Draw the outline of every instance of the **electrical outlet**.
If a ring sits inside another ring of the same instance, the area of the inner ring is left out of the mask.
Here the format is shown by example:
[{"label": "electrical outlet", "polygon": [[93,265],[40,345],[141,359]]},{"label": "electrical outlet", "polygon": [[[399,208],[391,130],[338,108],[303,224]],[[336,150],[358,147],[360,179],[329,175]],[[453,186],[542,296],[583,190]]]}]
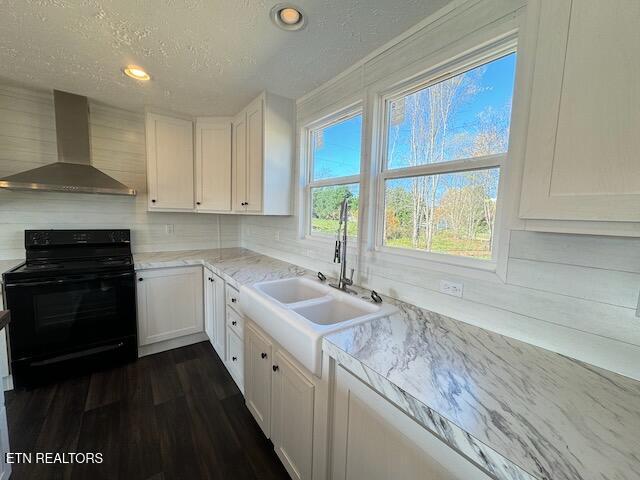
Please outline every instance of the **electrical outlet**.
[{"label": "electrical outlet", "polygon": [[174,233],[174,225],[172,224],[166,224],[165,227],[166,234],[171,235],[175,234]]},{"label": "electrical outlet", "polygon": [[440,280],[440,292],[449,295],[457,297],[462,298],[463,294],[463,283],[457,283],[445,280]]}]

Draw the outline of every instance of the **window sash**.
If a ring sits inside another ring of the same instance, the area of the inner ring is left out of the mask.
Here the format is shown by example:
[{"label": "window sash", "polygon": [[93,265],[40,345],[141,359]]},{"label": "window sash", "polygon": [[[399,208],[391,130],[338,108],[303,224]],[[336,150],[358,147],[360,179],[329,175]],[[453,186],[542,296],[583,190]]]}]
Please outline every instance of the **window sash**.
[{"label": "window sash", "polygon": [[[326,118],[320,121],[307,126],[306,129],[306,134],[307,168],[307,184],[316,184],[321,185],[327,181],[341,180],[344,178],[356,178],[360,179],[360,174],[344,177],[332,177],[316,180],[313,179],[315,161],[313,149],[313,138],[314,132],[353,118],[359,115],[363,115],[363,110],[361,105],[350,107]],[[362,145],[363,133],[361,130],[360,142]],[[360,164],[360,172],[362,170]],[[327,184],[332,186],[332,183]]]},{"label": "window sash", "polygon": [[381,112],[382,118],[380,123],[381,129],[379,133],[381,139],[380,144],[380,172],[383,174],[390,171],[396,172],[419,167],[433,167],[441,165],[447,165],[444,170],[432,170],[437,173],[444,173],[484,167],[460,167],[456,164],[461,164],[484,160],[493,157],[506,157],[506,152],[480,157],[472,157],[410,167],[388,168],[388,153],[389,111],[391,103],[471,70],[517,52],[517,45],[515,39],[484,55],[477,52],[470,58],[458,61],[453,65],[436,74],[420,80],[413,79],[406,81],[403,85],[381,96]]},{"label": "window sash", "polygon": [[[307,124],[304,128],[303,137],[305,145],[303,150],[306,156],[305,163],[306,171],[304,177],[306,181],[304,189],[304,202],[305,206],[304,213],[304,229],[303,233],[305,238],[316,238],[327,239],[332,238],[335,236],[313,231],[312,224],[313,201],[312,196],[312,188],[336,186],[351,184],[358,184],[360,187],[362,176],[362,149],[361,154],[360,172],[356,175],[337,177],[333,177],[316,180],[313,179],[314,166],[313,143],[313,135],[316,130],[330,126],[355,117],[361,114],[364,118],[363,104],[360,102],[342,109],[333,114],[311,123]],[[360,137],[361,147],[364,137],[364,124]]]},{"label": "window sash", "polygon": [[[372,186],[375,190],[375,203],[372,219],[374,223],[372,231],[374,237],[371,243],[375,251],[392,254],[481,269],[495,270],[498,255],[497,251],[500,215],[496,214],[494,229],[496,234],[490,260],[459,256],[451,254],[393,247],[384,244],[385,214],[385,185],[387,180],[419,176],[453,173],[498,167],[500,168],[499,186],[503,181],[503,174],[508,152],[478,157],[472,157],[422,165],[389,169],[388,164],[389,110],[391,102],[407,96],[458,75],[513,53],[517,53],[517,40],[513,38],[497,48],[492,46],[491,51],[483,53],[476,51],[471,56],[457,60],[432,75],[409,79],[402,84],[380,95],[379,102],[377,134],[378,138],[378,161],[377,174],[372,179]],[[502,211],[503,188],[498,188],[496,212]]]}]

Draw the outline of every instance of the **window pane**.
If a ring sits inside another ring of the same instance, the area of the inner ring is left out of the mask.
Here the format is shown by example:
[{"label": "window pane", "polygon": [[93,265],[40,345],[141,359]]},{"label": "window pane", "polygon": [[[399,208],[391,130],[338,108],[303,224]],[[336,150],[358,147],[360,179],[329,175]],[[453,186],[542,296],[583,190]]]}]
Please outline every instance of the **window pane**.
[{"label": "window pane", "polygon": [[330,178],[358,175],[360,171],[362,114],[354,116],[322,128],[311,130],[311,152],[313,169],[312,180],[318,180]]},{"label": "window pane", "polygon": [[442,253],[446,254],[484,259],[490,259],[495,216],[496,203],[499,175],[499,167],[481,170],[387,180],[385,184],[385,205],[384,244],[388,246]]},{"label": "window pane", "polygon": [[513,53],[401,98],[387,103],[387,168],[391,169],[443,162],[507,152],[516,57]]},{"label": "window pane", "polygon": [[348,234],[351,236],[357,236],[358,211],[359,205],[359,183],[345,185],[320,187],[311,189],[312,207],[311,229],[312,233],[336,234],[338,229],[340,208],[342,202],[346,195],[350,194],[349,207],[349,217]]}]

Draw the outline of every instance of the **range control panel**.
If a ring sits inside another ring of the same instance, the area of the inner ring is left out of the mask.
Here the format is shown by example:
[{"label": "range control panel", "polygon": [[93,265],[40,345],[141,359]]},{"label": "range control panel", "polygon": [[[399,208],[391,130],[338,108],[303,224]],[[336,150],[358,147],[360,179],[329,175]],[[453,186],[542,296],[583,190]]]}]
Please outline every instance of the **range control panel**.
[{"label": "range control panel", "polygon": [[104,230],[25,230],[25,246],[28,250],[31,247],[45,247],[75,245],[94,245],[117,244],[126,244],[130,243],[130,230],[126,229]]}]

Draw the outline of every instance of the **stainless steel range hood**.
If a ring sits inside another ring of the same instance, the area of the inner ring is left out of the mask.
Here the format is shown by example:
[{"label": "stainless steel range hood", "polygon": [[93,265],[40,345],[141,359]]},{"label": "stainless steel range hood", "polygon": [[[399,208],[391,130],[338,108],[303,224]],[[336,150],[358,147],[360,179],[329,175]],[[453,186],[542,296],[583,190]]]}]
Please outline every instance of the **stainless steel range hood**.
[{"label": "stainless steel range hood", "polygon": [[32,190],[66,192],[123,195],[136,196],[136,191],[114,179],[91,165],[90,160],[89,111],[87,98],[82,96],[55,90],[54,95],[55,119],[58,156],[57,162],[9,176],[0,179],[0,188],[15,190]]}]

